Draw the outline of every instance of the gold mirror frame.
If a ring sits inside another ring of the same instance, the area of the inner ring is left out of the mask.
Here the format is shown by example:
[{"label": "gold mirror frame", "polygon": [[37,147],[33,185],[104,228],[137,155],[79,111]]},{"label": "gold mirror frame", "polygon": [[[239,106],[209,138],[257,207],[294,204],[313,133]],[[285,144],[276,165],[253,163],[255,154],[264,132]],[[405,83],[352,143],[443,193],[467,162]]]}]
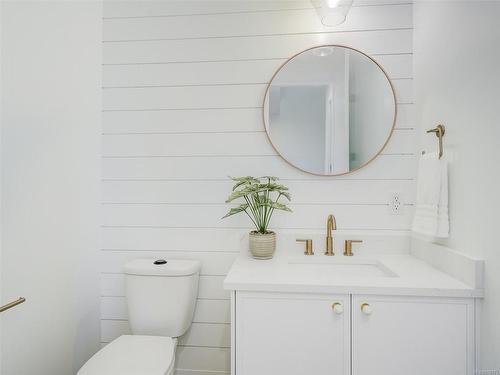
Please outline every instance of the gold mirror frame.
[{"label": "gold mirror frame", "polygon": [[[386,147],[394,132],[397,115],[397,103],[395,90],[392,82],[387,73],[377,61],[365,53],[357,49],[342,45],[319,45],[307,49],[295,54],[285,61],[276,71],[271,78],[266,88],[263,101],[262,110],[263,125],[268,139],[273,148],[284,161],[291,166],[303,172],[317,176],[328,177],[334,177],[341,176],[353,173],[367,166],[379,156]],[[322,48],[324,47],[339,47],[348,49],[359,53],[363,55],[373,62],[379,68],[386,78],[392,91],[394,102],[394,111],[393,124],[386,140],[378,152],[364,164],[350,171],[337,174],[321,174],[305,170],[293,164],[283,156],[274,144],[269,133],[266,118],[266,103],[269,91],[274,79],[279,73],[291,60],[304,53],[317,48]]]}]

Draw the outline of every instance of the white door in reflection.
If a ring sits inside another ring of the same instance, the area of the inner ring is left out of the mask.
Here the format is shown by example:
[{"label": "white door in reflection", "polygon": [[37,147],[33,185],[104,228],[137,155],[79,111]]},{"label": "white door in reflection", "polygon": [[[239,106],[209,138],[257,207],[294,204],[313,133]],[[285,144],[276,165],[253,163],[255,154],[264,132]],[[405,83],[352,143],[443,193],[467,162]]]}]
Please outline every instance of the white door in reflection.
[{"label": "white door in reflection", "polygon": [[272,87],[270,96],[273,103],[272,110],[269,115],[273,125],[270,129],[270,133],[275,143],[275,147],[282,149],[286,147],[289,151],[287,155],[300,168],[306,170],[315,170],[319,168],[323,171],[326,155],[324,144],[325,140],[327,113],[327,87],[323,86],[291,85]]}]

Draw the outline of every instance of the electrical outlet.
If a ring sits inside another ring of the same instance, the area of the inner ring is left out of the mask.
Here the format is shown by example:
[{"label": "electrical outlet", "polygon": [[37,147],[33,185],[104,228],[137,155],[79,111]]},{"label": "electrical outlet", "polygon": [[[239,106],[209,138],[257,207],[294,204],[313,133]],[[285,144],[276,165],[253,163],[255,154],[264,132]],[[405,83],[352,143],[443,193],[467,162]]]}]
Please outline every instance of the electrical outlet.
[{"label": "electrical outlet", "polygon": [[403,213],[403,209],[404,205],[399,193],[397,192],[393,192],[389,200],[389,209],[392,215],[400,215]]}]

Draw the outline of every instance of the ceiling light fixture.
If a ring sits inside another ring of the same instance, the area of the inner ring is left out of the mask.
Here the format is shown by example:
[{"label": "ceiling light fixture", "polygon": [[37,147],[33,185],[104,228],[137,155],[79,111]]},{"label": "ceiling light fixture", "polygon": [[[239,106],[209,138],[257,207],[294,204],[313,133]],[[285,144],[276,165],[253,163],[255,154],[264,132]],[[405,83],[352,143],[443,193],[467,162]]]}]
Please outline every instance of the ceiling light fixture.
[{"label": "ceiling light fixture", "polygon": [[315,56],[321,57],[325,57],[331,55],[334,51],[334,47],[329,46],[325,46],[325,47],[314,48],[312,51]]},{"label": "ceiling light fixture", "polygon": [[328,26],[335,26],[343,23],[346,19],[348,13],[352,5],[353,0],[310,0],[316,10],[318,14],[323,25]]},{"label": "ceiling light fixture", "polygon": [[338,7],[340,2],[342,1],[340,0],[327,0],[327,4],[329,8],[334,8]]}]

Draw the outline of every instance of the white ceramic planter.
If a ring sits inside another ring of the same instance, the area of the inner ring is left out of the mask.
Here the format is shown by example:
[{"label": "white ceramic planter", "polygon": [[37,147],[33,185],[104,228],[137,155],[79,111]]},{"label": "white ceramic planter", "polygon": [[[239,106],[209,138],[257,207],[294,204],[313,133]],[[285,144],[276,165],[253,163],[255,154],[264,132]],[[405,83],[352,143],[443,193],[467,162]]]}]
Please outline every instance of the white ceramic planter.
[{"label": "white ceramic planter", "polygon": [[264,234],[255,231],[251,231],[249,235],[249,243],[250,251],[253,257],[257,259],[270,259],[273,257],[276,247],[276,234],[273,232],[271,232]]}]

